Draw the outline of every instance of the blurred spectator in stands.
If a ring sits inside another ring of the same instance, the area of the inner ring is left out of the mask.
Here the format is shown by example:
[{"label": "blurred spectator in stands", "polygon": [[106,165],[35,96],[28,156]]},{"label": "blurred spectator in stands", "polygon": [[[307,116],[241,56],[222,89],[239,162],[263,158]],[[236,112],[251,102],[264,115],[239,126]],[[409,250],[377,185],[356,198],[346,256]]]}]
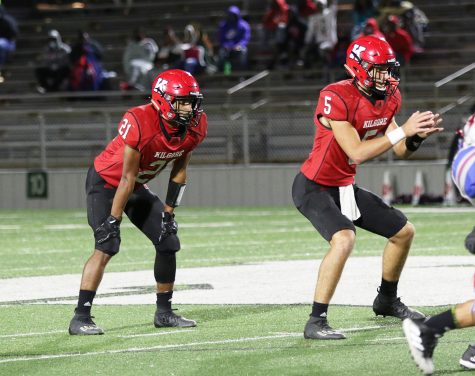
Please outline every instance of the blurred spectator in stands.
[{"label": "blurred spectator in stands", "polygon": [[305,21],[308,17],[317,12],[317,6],[315,1],[313,0],[298,0],[297,2],[297,6],[299,14],[299,16],[305,19]]},{"label": "blurred spectator in stands", "polygon": [[4,7],[0,4],[0,82],[5,81],[2,75],[4,67],[8,60],[10,54],[15,51],[16,47],[16,38],[18,34],[18,27],[17,22],[14,17],[7,13]]},{"label": "blurred spectator in stands", "polygon": [[[306,45],[304,54],[305,58],[305,66],[309,68],[313,65],[313,61],[315,58],[320,60],[323,64],[324,69],[327,71],[331,64],[332,53],[338,41],[337,34],[337,1],[335,0],[328,2],[325,0],[316,0],[317,8],[317,12],[308,17],[308,26],[305,38],[305,45]],[[330,79],[325,72],[326,80]]]},{"label": "blurred spectator in stands", "polygon": [[136,28],[133,33],[131,40],[128,43],[122,58],[124,72],[126,76],[126,83],[120,86],[124,89],[137,89],[141,91],[149,90],[155,76],[151,72],[154,67],[157,54],[159,49],[157,44],[153,39],[146,36],[142,29]]},{"label": "blurred spectator in stands", "polygon": [[286,0],[271,0],[268,4],[268,6],[262,20],[262,24],[264,29],[264,43],[279,47],[283,44],[286,38],[286,31],[289,14],[288,15],[289,7]]},{"label": "blurred spectator in stands", "polygon": [[413,40],[414,52],[423,52],[425,41],[424,33],[428,27],[429,21],[427,17],[424,12],[417,7],[410,3],[413,6],[408,8],[408,10],[401,15],[401,19],[403,28],[410,34]]},{"label": "blurred spectator in stands", "polygon": [[91,38],[87,32],[79,31],[76,42],[73,44],[70,55],[70,58],[72,65],[70,80],[70,89],[73,91],[92,91],[101,90],[104,78],[103,73],[102,62],[103,50],[102,46],[95,40]]},{"label": "blurred spectator in stands", "polygon": [[66,89],[68,78],[70,74],[71,68],[69,56],[71,50],[70,46],[63,42],[60,33],[56,30],[52,29],[48,33],[47,45],[44,48],[42,52],[37,58],[35,71],[35,75],[38,82],[37,90],[41,93],[57,91]]},{"label": "blurred spectator in stands", "polygon": [[214,51],[214,47],[210,37],[203,29],[201,25],[198,23],[193,22],[192,24],[198,37],[197,45],[204,47],[204,58],[206,66],[206,72],[209,74],[214,74],[217,70],[217,64]]},{"label": "blurred spectator in stands", "polygon": [[402,26],[411,36],[413,40],[414,50],[416,52],[422,52],[425,42],[424,37],[424,33],[427,29],[429,21],[424,12],[409,1],[395,0],[381,0],[378,10],[378,21],[383,22],[387,19],[389,15],[395,15],[400,17]]},{"label": "blurred spectator in stands", "polygon": [[225,19],[220,22],[218,32],[219,45],[218,60],[218,69],[228,74],[231,68],[235,70],[243,70],[247,69],[248,63],[248,45],[251,35],[251,29],[249,23],[242,18],[240,10],[238,7],[233,5],[228,8],[227,15]]},{"label": "blurred spectator in stands", "polygon": [[157,58],[158,64],[162,70],[174,69],[179,67],[181,63],[182,59],[182,51],[181,47],[182,43],[171,26],[167,26],[164,31],[162,44],[160,42],[160,47]]},{"label": "blurred spectator in stands", "polygon": [[288,21],[286,25],[284,39],[282,42],[275,45],[275,50],[274,55],[268,67],[269,69],[273,69],[277,63],[277,65],[281,64],[284,68],[292,68],[295,66],[303,66],[303,60],[301,55],[305,42],[305,36],[307,28],[307,24],[299,14],[297,6],[291,5],[288,11]]},{"label": "blurred spectator in stands", "polygon": [[379,39],[385,40],[385,36],[384,35],[381,31],[379,27],[379,25],[376,19],[371,17],[372,18],[368,18],[363,28],[361,34],[357,35],[355,39],[365,36],[373,36]]},{"label": "blurred spectator in stands", "polygon": [[180,68],[192,74],[193,75],[202,73],[206,68],[205,53],[205,49],[203,45],[198,45],[199,39],[199,35],[194,26],[190,24],[187,24],[184,30],[184,37],[182,45],[181,43],[182,56],[183,56],[181,66]]},{"label": "blurred spectator in stands", "polygon": [[375,4],[375,0],[355,0],[354,2],[352,14],[353,26],[351,33],[351,40],[356,39],[357,37],[362,31],[365,26],[368,19],[374,17],[376,13],[377,8]]},{"label": "blurred spectator in stands", "polygon": [[400,27],[400,22],[399,17],[394,15],[390,15],[387,20],[383,25],[383,29],[386,40],[390,45],[394,51],[396,55],[397,60],[400,62],[401,66],[405,65],[409,63],[414,52],[413,47],[413,43],[412,38],[409,33]]}]

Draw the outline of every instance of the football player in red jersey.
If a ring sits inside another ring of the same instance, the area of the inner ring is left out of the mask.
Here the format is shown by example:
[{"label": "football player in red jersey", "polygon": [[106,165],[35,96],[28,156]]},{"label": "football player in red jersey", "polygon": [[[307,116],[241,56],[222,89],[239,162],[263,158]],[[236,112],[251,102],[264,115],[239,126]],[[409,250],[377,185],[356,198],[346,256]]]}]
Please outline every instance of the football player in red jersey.
[{"label": "football player in red jersey", "polygon": [[400,318],[424,318],[423,314],[407,307],[397,296],[397,286],[414,234],[414,227],[400,211],[387,205],[376,195],[355,185],[356,166],[381,154],[392,148],[396,155],[404,158],[410,156],[427,137],[443,129],[439,126],[441,118],[429,111],[413,113],[401,127],[396,124],[395,117],[401,106],[401,96],[397,87],[399,82],[397,62],[393,51],[387,42],[371,36],[366,36],[353,41],[348,48],[345,68],[352,78],[331,84],[321,90],[314,117],[316,133],[312,151],[294,181],[292,189],[293,200],[297,208],[329,243],[330,249],[322,261],[319,269],[312,312],[304,330],[304,337],[314,339],[344,339],[345,335],[329,326],[327,319],[328,306],[333,295],[347,259],[352,251],[355,241],[355,225],[388,239],[383,256],[382,281],[372,308],[376,315],[393,316]]},{"label": "football player in red jersey", "polygon": [[[191,74],[182,70],[167,70],[157,76],[152,87],[151,103],[129,109],[118,124],[118,134],[96,158],[87,175],[86,186],[88,223],[94,231],[95,249],[84,266],[77,308],[68,328],[71,335],[92,335],[105,333],[91,320],[91,307],[106,266],[112,257],[118,253],[120,244],[120,224],[124,211],[133,224],[149,238],[156,250],[154,269],[157,293],[157,307],[154,319],[154,327],[192,327],[196,325],[195,321],[176,315],[171,308],[176,269],[176,252],[181,249],[177,233],[178,226],[174,218],[174,208],[178,206],[185,189],[187,168],[192,152],[205,138],[207,130],[207,118],[201,107],[203,97],[197,82]],[[160,173],[170,162],[172,164],[165,203],[147,187],[146,183]]]}]

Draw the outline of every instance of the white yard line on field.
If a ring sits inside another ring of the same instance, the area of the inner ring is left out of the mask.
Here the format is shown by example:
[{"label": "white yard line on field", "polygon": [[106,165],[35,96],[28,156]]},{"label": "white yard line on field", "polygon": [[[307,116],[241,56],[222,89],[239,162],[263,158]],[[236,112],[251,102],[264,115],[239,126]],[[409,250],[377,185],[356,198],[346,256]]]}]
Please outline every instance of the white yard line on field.
[{"label": "white yard line on field", "polygon": [[45,355],[25,356],[0,359],[0,363],[6,363],[27,361],[46,360],[51,359],[66,358],[82,356],[110,355],[124,353],[132,353],[154,351],[190,347],[211,345],[230,344],[248,342],[254,342],[264,340],[294,337],[294,334],[279,334],[281,335],[276,335],[256,337],[252,337],[232,339],[212,341],[194,342],[186,344],[181,344],[161,345],[149,347],[135,347],[123,349],[111,350],[94,352],[76,353],[69,353]]},{"label": "white yard line on field", "polygon": [[17,230],[21,229],[21,226],[17,225],[0,225],[0,230],[8,231],[11,230]]},{"label": "white yard line on field", "polygon": [[[168,331],[164,332],[162,331],[154,333],[149,333],[129,335],[118,335],[117,338],[127,338],[148,337],[159,336],[173,334],[180,334],[188,332],[193,331],[193,329],[183,329],[181,330]],[[14,338],[21,337],[40,336],[44,336],[54,334],[65,334],[67,330],[58,330],[54,331],[39,332],[27,333],[22,333],[10,334],[0,335],[0,338]]]},{"label": "white yard line on field", "polygon": [[[368,331],[375,330],[383,328],[387,328],[387,326],[381,326],[376,326],[357,327],[349,328],[337,328],[339,332],[340,331],[345,333],[346,332],[353,332]],[[292,336],[292,337],[296,336],[300,336],[303,335],[303,332],[274,332],[271,334],[276,334]]]},{"label": "white yard line on field", "polygon": [[367,342],[379,342],[388,341],[399,340],[403,340],[406,338],[404,337],[390,337],[388,338],[384,338],[368,339],[364,341]]},{"label": "white yard line on field", "polygon": [[65,330],[58,330],[54,331],[43,332],[25,333],[20,333],[4,335],[0,335],[0,338],[13,338],[20,337],[39,336],[49,335],[52,334],[65,333]]},{"label": "white yard line on field", "polygon": [[[234,222],[208,222],[206,223],[186,223],[180,224],[180,228],[213,228],[232,227],[238,224]],[[57,231],[68,230],[89,229],[90,228],[88,224],[56,224],[54,225],[44,225],[43,228],[45,230]],[[120,226],[123,228],[136,228],[132,223],[124,223]],[[5,228],[8,229],[20,229],[20,225],[15,228]],[[0,226],[0,230],[2,230],[2,226]]]},{"label": "white yard line on field", "polygon": [[[299,337],[303,336],[301,332],[295,332],[287,333],[283,332],[266,336],[231,339],[211,341],[207,341],[177,344],[152,346],[153,347],[135,347],[123,349],[111,350],[94,352],[76,353],[69,353],[31,356],[4,358],[6,359],[0,359],[0,363],[23,362],[30,361],[54,359],[85,356],[110,355],[124,353],[131,353],[164,350],[191,347],[211,345],[233,344],[247,342],[254,342],[264,340],[268,340],[293,337]],[[370,326],[366,327],[340,329],[344,332],[351,332],[373,330],[383,328],[382,326]],[[130,338],[134,336],[118,336],[122,338]],[[181,333],[186,330],[179,330],[175,333]],[[172,332],[165,332],[161,334],[172,334]],[[136,335],[137,338],[144,335]],[[192,329],[186,331],[193,331]]]},{"label": "white yard line on field", "polygon": [[188,332],[194,331],[194,329],[179,329],[181,330],[168,331],[164,332],[148,333],[139,334],[127,335],[122,335],[116,336],[119,338],[129,338],[148,337],[159,336],[171,334],[180,334]]},{"label": "white yard line on field", "polygon": [[475,212],[475,210],[472,206],[468,206],[466,207],[436,207],[432,208],[416,207],[406,208],[402,207],[398,208],[405,213],[456,213],[460,213]]},{"label": "white yard line on field", "polygon": [[[416,214],[429,213],[439,213],[454,214],[471,212],[475,212],[475,209],[471,207],[447,207],[431,208],[415,207],[413,208],[409,207],[400,209],[405,213],[412,213]],[[184,223],[179,226],[183,228],[213,228],[232,227],[243,223],[244,222],[239,220],[235,222],[231,221],[200,223]],[[90,227],[85,223],[83,224],[69,224],[44,225],[43,229],[47,230],[58,231],[67,230],[86,229]],[[288,211],[267,211],[246,212],[246,216],[256,216],[260,217],[265,216],[274,216],[282,214],[288,214]],[[235,217],[241,213],[238,211],[219,211],[216,213],[224,217]],[[0,225],[0,231],[17,230],[21,229],[21,225]],[[275,225],[288,223],[288,221],[273,221],[272,223],[266,222],[267,225],[271,224],[275,224]],[[201,215],[188,214],[184,214],[183,218],[188,218],[201,217]],[[122,228],[131,228],[135,226],[130,223],[123,223]],[[76,213],[75,217],[85,217],[85,214]],[[3,218],[11,219],[11,218],[4,216]]]}]

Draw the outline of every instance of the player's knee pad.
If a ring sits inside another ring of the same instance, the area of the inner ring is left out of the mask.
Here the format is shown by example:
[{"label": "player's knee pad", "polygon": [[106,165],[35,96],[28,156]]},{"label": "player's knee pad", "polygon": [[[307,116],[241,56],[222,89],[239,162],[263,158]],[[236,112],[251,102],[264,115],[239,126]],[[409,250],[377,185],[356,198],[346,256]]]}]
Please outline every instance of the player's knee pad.
[{"label": "player's knee pad", "polygon": [[155,245],[157,253],[175,253],[179,251],[181,247],[180,246],[180,241],[177,235],[175,234],[169,234],[169,235],[160,240],[159,244]]},{"label": "player's knee pad", "polygon": [[113,237],[100,244],[99,245],[96,241],[95,245],[95,249],[96,249],[109,255],[112,256],[116,255],[119,252],[120,248],[120,238],[114,237]]},{"label": "player's knee pad", "polygon": [[161,252],[157,252],[154,267],[154,274],[156,282],[161,283],[172,283],[175,281],[176,271],[176,256],[175,252],[167,253]]}]

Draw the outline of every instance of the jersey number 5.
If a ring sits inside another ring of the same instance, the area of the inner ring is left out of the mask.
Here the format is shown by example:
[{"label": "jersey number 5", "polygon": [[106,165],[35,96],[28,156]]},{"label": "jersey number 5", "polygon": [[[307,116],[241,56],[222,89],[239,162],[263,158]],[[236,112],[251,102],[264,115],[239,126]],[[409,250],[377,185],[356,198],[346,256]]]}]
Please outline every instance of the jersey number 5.
[{"label": "jersey number 5", "polygon": [[326,96],[324,98],[324,106],[323,113],[327,115],[331,113],[331,106],[330,102],[332,97]]}]

